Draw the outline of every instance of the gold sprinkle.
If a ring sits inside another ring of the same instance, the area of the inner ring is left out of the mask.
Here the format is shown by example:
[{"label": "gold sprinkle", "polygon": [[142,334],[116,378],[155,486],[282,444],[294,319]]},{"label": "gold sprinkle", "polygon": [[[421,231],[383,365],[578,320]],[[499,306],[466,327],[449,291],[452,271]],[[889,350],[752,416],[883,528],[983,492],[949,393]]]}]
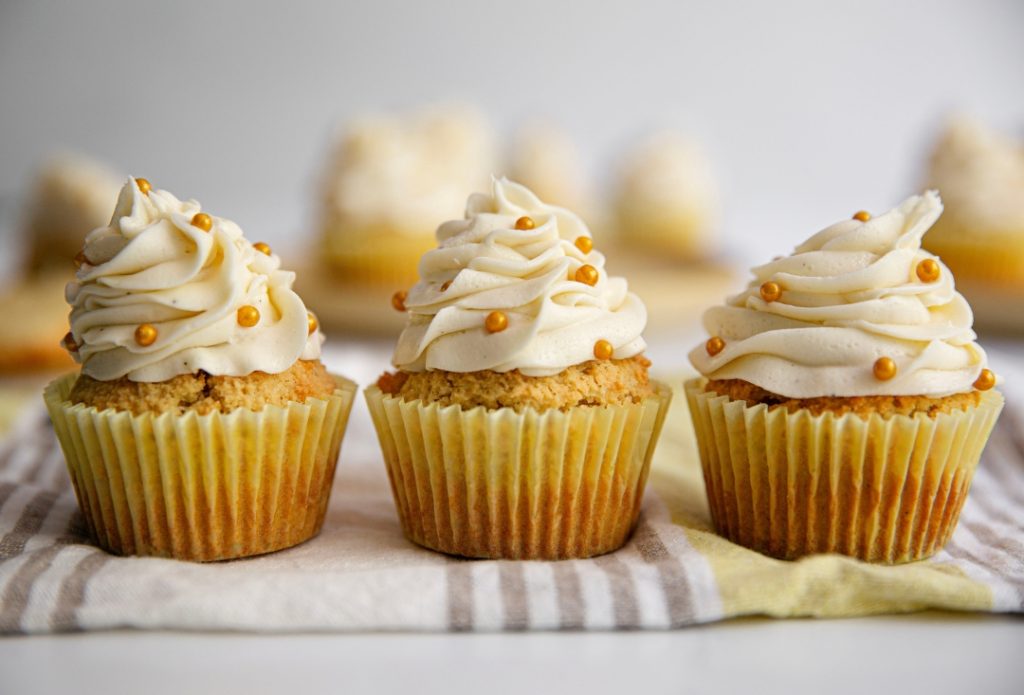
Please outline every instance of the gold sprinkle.
[{"label": "gold sprinkle", "polygon": [[319,326],[318,321],[315,315],[311,312],[307,312],[308,334],[311,335],[316,332]]},{"label": "gold sprinkle", "polygon": [[443,283],[440,288],[440,292],[444,292],[448,290],[452,283],[452,280],[448,280]]},{"label": "gold sprinkle", "polygon": [[253,244],[253,248],[257,251],[265,255],[270,256],[272,252],[270,246],[264,242],[257,242]]},{"label": "gold sprinkle", "polygon": [[152,345],[156,340],[158,336],[158,330],[151,324],[145,323],[138,326],[134,334],[135,341],[139,346],[146,347]]},{"label": "gold sprinkle", "polygon": [[596,359],[601,360],[606,360],[611,359],[614,351],[613,345],[608,340],[600,339],[595,342],[593,353]]},{"label": "gold sprinkle", "polygon": [[536,225],[534,221],[531,217],[527,216],[522,216],[516,220],[515,225],[515,229],[520,230],[530,230],[534,229]]},{"label": "gold sprinkle", "polygon": [[992,371],[986,368],[982,370],[973,385],[976,390],[983,391],[988,390],[994,387],[996,383],[996,376]]},{"label": "gold sprinkle", "polygon": [[916,267],[916,275],[922,282],[929,283],[937,281],[940,276],[940,267],[937,261],[931,258],[927,258],[919,262]]},{"label": "gold sprinkle", "polygon": [[851,218],[862,222],[866,222],[872,219],[871,214],[866,211],[862,210],[855,213]]},{"label": "gold sprinkle", "polygon": [[724,349],[726,344],[724,340],[717,336],[713,336],[707,341],[705,346],[707,352],[710,356],[714,356],[720,353]]},{"label": "gold sprinkle", "polygon": [[779,284],[773,281],[769,281],[762,284],[760,288],[760,297],[766,302],[773,302],[781,298],[782,290]]},{"label": "gold sprinkle", "polygon": [[395,310],[402,312],[406,311],[405,302],[408,295],[407,291],[402,290],[394,293],[391,300],[392,305]]},{"label": "gold sprinkle", "polygon": [[876,360],[873,366],[873,373],[876,379],[883,381],[888,381],[895,377],[897,372],[897,366],[894,360],[888,357],[881,357]]},{"label": "gold sprinkle", "polygon": [[599,279],[599,274],[597,270],[594,266],[586,264],[579,267],[575,272],[574,277],[575,281],[583,283],[592,286],[596,285]]},{"label": "gold sprinkle", "polygon": [[583,236],[575,238],[574,244],[582,253],[589,254],[593,248],[593,241],[591,237]]},{"label": "gold sprinkle", "polygon": [[79,268],[84,264],[88,263],[88,259],[85,254],[84,250],[78,252],[73,259],[73,261],[75,268]]},{"label": "gold sprinkle", "polygon": [[489,333],[496,333],[505,330],[508,326],[508,317],[503,311],[491,311],[485,318],[484,326]]},{"label": "gold sprinkle", "polygon": [[150,182],[144,178],[136,178],[136,183],[138,188],[143,194],[148,195],[152,189]]},{"label": "gold sprinkle", "polygon": [[191,224],[205,232],[209,232],[212,227],[212,220],[211,216],[203,212],[199,212],[194,215],[191,220]]},{"label": "gold sprinkle", "polygon": [[256,307],[249,305],[242,305],[237,311],[237,323],[243,327],[252,327],[258,324],[260,317],[260,312]]},{"label": "gold sprinkle", "polygon": [[64,348],[68,351],[73,353],[79,351],[79,346],[74,339],[72,332],[69,331],[62,340],[62,344]]}]

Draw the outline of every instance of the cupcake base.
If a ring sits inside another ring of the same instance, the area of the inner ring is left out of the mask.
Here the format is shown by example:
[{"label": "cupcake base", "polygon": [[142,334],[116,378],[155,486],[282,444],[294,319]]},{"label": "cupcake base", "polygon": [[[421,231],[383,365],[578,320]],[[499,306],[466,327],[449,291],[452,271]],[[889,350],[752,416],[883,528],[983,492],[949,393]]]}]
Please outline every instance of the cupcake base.
[{"label": "cupcake base", "polygon": [[265,407],[259,411],[244,409],[198,415],[194,412],[135,415],[112,409],[99,410],[66,400],[78,374],[69,374],[50,383],[43,395],[67,462],[68,469],[89,533],[103,550],[120,555],[148,555],[195,561],[225,560],[268,553],[302,543],[318,534],[325,516],[342,438],[356,390],[356,384],[336,376],[338,387],[330,397]]},{"label": "cupcake base", "polygon": [[581,406],[565,411],[503,408],[492,410],[479,407],[468,410],[385,395],[375,385],[364,390],[380,441],[403,532],[410,541],[439,552],[473,558],[554,560],[591,557],[616,550],[626,542],[636,523],[653,452],[672,394],[667,387],[655,383],[656,394],[641,403],[617,406]]},{"label": "cupcake base", "polygon": [[705,392],[703,378],[685,384],[697,438],[712,520],[717,532],[735,543],[778,558],[793,559],[816,553],[839,553],[872,562],[894,564],[922,559],[933,555],[947,542],[955,527],[981,453],[1004,403],[1000,393],[985,391],[978,406],[930,417],[926,414],[861,417],[853,413],[840,416],[827,412],[815,417],[805,410],[792,412]]}]

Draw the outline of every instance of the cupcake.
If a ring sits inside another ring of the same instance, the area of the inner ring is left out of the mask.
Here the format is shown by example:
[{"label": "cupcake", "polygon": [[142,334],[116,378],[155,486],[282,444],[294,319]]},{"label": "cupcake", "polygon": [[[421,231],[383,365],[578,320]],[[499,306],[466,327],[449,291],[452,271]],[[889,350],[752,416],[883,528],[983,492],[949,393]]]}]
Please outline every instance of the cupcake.
[{"label": "cupcake", "polygon": [[412,542],[446,553],[475,558],[540,559],[582,558],[609,552],[623,546],[635,524],[652,455],[670,398],[669,389],[648,379],[648,361],[643,357],[646,310],[622,278],[608,277],[585,223],[570,211],[543,203],[526,188],[504,179],[492,182],[492,193],[470,196],[464,219],[443,223],[437,230],[438,246],[421,259],[422,281],[394,299],[409,315],[392,360],[398,371],[384,374],[365,394],[381,445],[403,531]]},{"label": "cupcake", "polygon": [[940,256],[956,275],[962,290],[970,301],[981,325],[1024,330],[1024,143],[992,130],[972,120],[959,119],[951,122],[937,143],[929,163],[928,185],[941,191],[947,210],[923,243],[926,248]]},{"label": "cupcake", "polygon": [[388,288],[415,283],[417,261],[433,244],[432,230],[441,221],[461,212],[464,192],[485,184],[493,163],[494,141],[485,119],[472,108],[454,107],[436,107],[404,116],[365,118],[349,125],[340,138],[328,168],[320,214],[320,224],[326,260],[333,275],[346,285],[365,285]]},{"label": "cupcake", "polygon": [[789,255],[756,268],[746,290],[704,313],[704,325],[711,338],[688,355],[702,377],[685,384],[696,433],[713,523],[727,539],[777,558],[792,559],[815,553],[839,553],[878,563],[900,563],[925,558],[939,550],[952,534],[980,456],[1004,402],[972,329],[972,310],[955,288],[952,273],[937,257],[921,249],[922,236],[940,216],[943,207],[936,192],[927,192],[874,219],[865,211],[820,231]]},{"label": "cupcake", "polygon": [[141,179],[130,179],[121,191],[111,223],[88,234],[75,281],[66,288],[71,327],[64,344],[81,366],[81,373],[58,378],[43,394],[89,531],[101,548],[120,555],[152,555],[203,562],[263,554],[301,543],[318,533],[324,518],[340,444],[355,391],[354,383],[327,373],[319,359],[323,335],[292,286],[295,274],[279,269],[279,260],[265,244],[250,244],[234,222],[203,212],[196,201],[181,201]]},{"label": "cupcake", "polygon": [[651,136],[629,152],[619,167],[616,189],[613,199],[615,232],[630,247],[688,262],[701,261],[712,255],[717,248],[717,238],[714,234],[718,216],[718,198],[717,189],[707,158],[695,143],[670,130]]}]

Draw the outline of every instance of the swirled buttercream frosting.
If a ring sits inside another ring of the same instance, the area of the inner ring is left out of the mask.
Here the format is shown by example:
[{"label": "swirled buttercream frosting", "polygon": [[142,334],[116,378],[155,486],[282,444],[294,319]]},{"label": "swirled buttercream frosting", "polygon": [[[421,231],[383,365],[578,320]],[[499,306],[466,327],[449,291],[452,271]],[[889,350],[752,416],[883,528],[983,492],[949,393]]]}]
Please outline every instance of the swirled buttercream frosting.
[{"label": "swirled buttercream frosting", "polygon": [[[593,359],[596,341],[610,342],[615,360],[640,354],[646,346],[641,334],[646,324],[646,309],[621,278],[606,275],[603,255],[591,248],[591,235],[585,223],[571,211],[543,203],[524,186],[502,179],[493,181],[491,194],[474,194],[468,199],[465,218],[443,223],[436,232],[438,247],[422,256],[419,268],[421,281],[410,290],[404,303],[410,318],[398,341],[393,363],[403,371],[443,370],[457,372],[518,370],[526,376],[547,376]],[[498,310],[507,317],[507,327],[491,333],[485,325],[487,315]],[[596,280],[593,285],[575,278],[583,265],[582,278]],[[529,217],[533,225],[516,224],[521,217]]]},{"label": "swirled buttercream frosting", "polygon": [[[144,193],[136,179],[131,179],[122,187],[110,225],[93,230],[85,240],[83,265],[66,289],[75,359],[82,365],[82,373],[98,380],[128,379],[143,382],[165,381],[178,375],[202,371],[218,376],[243,376],[256,371],[279,374],[300,359],[318,359],[323,338],[318,329],[310,334],[307,308],[292,288],[294,273],[281,270],[279,257],[256,250],[233,221],[212,215],[192,223],[201,206],[194,200],[180,201],[167,191],[152,189]],[[140,341],[136,331],[148,324]]]},{"label": "swirled buttercream frosting", "polygon": [[[702,344],[689,354],[692,364],[709,379],[743,379],[771,392],[792,398],[892,395],[942,396],[969,391],[987,362],[985,353],[975,341],[971,308],[955,288],[953,276],[937,257],[921,249],[921,238],[942,213],[942,202],[935,191],[912,197],[887,213],[864,222],[854,218],[829,226],[796,248],[792,254],[753,269],[754,279],[743,292],[704,313],[703,322],[708,333],[725,341],[710,350]],[[873,365],[883,356],[893,360],[897,373],[886,380],[874,376]],[[762,296],[764,283],[771,284]]]}]

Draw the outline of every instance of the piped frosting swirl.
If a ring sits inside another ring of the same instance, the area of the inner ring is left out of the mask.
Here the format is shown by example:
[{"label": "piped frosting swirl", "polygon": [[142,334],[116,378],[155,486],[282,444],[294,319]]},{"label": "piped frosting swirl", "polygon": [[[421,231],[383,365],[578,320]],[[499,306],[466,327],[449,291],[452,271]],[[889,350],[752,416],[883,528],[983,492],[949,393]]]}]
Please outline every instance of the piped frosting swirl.
[{"label": "piped frosting swirl", "polygon": [[[310,333],[307,308],[292,288],[294,273],[280,270],[280,258],[257,251],[234,222],[211,214],[209,231],[191,223],[201,206],[195,200],[181,201],[162,189],[142,193],[135,178],[122,187],[111,223],[88,234],[83,251],[85,262],[66,290],[76,360],[82,364],[82,373],[98,380],[128,379],[143,382],[165,381],[177,375],[201,372],[223,376],[243,376],[256,371],[279,374],[300,359],[318,359],[324,336],[317,330]],[[142,323],[156,328],[156,340],[143,346],[134,334]],[[239,309],[253,306],[260,316],[254,326],[241,325]]]},{"label": "piped frosting swirl", "polygon": [[[491,194],[474,194],[468,200],[465,219],[446,222],[437,229],[438,248],[425,254],[419,265],[421,281],[410,290],[404,303],[410,318],[398,341],[393,361],[400,369],[413,372],[435,369],[458,372],[518,370],[528,376],[547,376],[593,359],[597,340],[610,341],[615,359],[634,357],[647,347],[641,335],[646,323],[646,309],[621,278],[606,275],[603,255],[593,249],[586,253],[575,243],[579,238],[592,239],[584,222],[571,211],[543,203],[524,186],[502,179],[493,181]],[[507,328],[493,333],[484,328],[487,314],[501,310],[508,318]],[[589,264],[597,274],[593,285],[575,279],[577,270]],[[515,221],[524,216],[533,220],[533,229],[517,229]]]},{"label": "piped frosting swirl", "polygon": [[[754,278],[746,290],[704,313],[703,324],[710,335],[722,338],[725,347],[712,356],[703,344],[688,355],[699,372],[711,379],[742,379],[777,394],[792,398],[835,396],[908,395],[940,396],[969,391],[986,363],[985,352],[976,344],[971,308],[955,289],[953,276],[937,257],[921,249],[921,238],[942,213],[942,204],[936,191],[909,198],[892,211],[867,221],[851,219],[829,226],[796,248],[793,254],[753,269]],[[885,356],[896,362],[896,376],[882,381],[873,374],[874,363]],[[917,275],[918,265],[929,258],[938,264],[939,278],[926,282]],[[763,283],[776,283],[782,295],[770,302],[760,295]]]}]

